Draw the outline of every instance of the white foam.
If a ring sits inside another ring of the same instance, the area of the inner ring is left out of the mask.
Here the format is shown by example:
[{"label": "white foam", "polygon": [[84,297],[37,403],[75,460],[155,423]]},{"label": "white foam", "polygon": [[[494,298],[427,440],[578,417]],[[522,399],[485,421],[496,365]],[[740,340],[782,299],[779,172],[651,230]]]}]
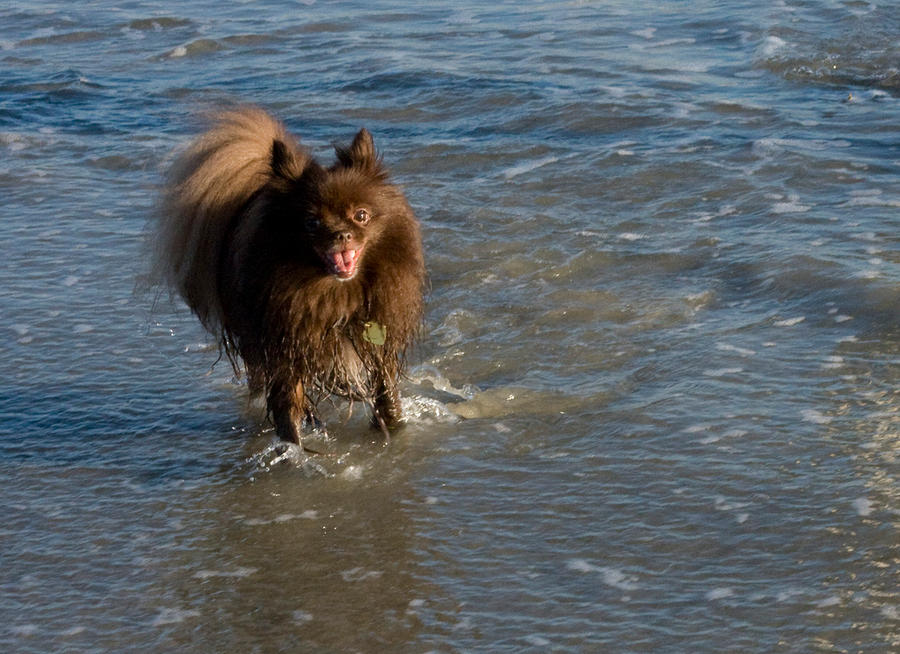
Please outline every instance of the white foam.
[{"label": "white foam", "polygon": [[602,583],[609,586],[622,590],[635,590],[639,588],[636,577],[626,575],[621,571],[613,568],[598,566],[590,563],[584,559],[572,559],[567,562],[567,569],[584,573],[600,573]]},{"label": "white foam", "polygon": [[844,358],[840,356],[834,355],[829,356],[825,358],[827,359],[822,363],[822,369],[833,369],[842,367],[844,364]]},{"label": "white foam", "polygon": [[[278,440],[271,443],[260,453],[251,458],[259,464],[265,469],[276,465],[282,462],[288,462],[296,466],[302,465],[308,458],[301,447],[293,443],[289,443]],[[270,456],[272,458],[267,463]]]},{"label": "white foam", "polygon": [[466,616],[461,619],[454,624],[451,628],[454,631],[469,631],[473,629],[473,625],[472,620],[470,616]]},{"label": "white foam", "polygon": [[763,41],[759,48],[759,52],[762,57],[771,57],[776,53],[786,48],[788,44],[788,42],[776,36],[768,35]]},{"label": "white foam", "polygon": [[706,370],[702,373],[706,376],[718,378],[730,375],[738,374],[743,372],[743,368],[737,367],[728,367],[730,368],[712,369]]},{"label": "white foam", "polygon": [[[676,45],[690,45],[696,43],[696,39],[689,37],[682,37],[680,38],[673,38],[656,42],[648,46],[650,48],[664,48]],[[673,70],[695,72],[704,72],[710,69],[708,65],[697,63],[686,63],[683,61],[676,60],[673,65]]]},{"label": "white foam", "polygon": [[726,431],[723,435],[723,437],[728,438],[740,438],[747,435],[748,431],[740,428],[737,428]]},{"label": "white foam", "polygon": [[351,569],[343,571],[340,574],[344,581],[349,582],[355,582],[364,581],[370,579],[375,579],[381,577],[383,573],[382,571],[370,570],[366,570],[361,567],[356,567]]},{"label": "white foam", "polygon": [[572,559],[567,562],[567,567],[568,569],[580,572],[591,572],[598,571],[600,568],[589,563],[583,559]]},{"label": "white foam", "polygon": [[644,234],[642,234],[631,232],[625,232],[618,235],[618,238],[628,241],[633,241],[642,240],[648,237]]},{"label": "white foam", "polygon": [[706,308],[716,297],[714,292],[708,290],[700,292],[689,294],[685,296],[684,300],[690,307],[694,311]]},{"label": "white foam", "polygon": [[286,522],[292,520],[295,516],[292,514],[280,514],[274,518],[274,523],[281,523]]},{"label": "white foam", "polygon": [[[795,151],[826,151],[836,148],[843,148],[850,147],[851,143],[845,140],[811,139],[764,137],[753,142],[752,147],[753,152],[760,156],[769,156],[779,154],[786,150]],[[774,193],[767,193],[764,197],[771,199],[780,199],[784,196]]]},{"label": "white foam", "polygon": [[814,409],[805,409],[801,411],[802,420],[816,424],[828,424],[832,421],[831,417],[825,415],[819,411]]},{"label": "white foam", "polygon": [[249,518],[245,520],[244,519],[244,523],[249,526],[259,526],[269,524],[271,521],[259,518]]},{"label": "white foam", "polygon": [[535,160],[523,163],[519,165],[511,167],[503,172],[503,176],[508,179],[521,175],[555,162],[558,161],[558,157],[552,155]]},{"label": "white foam", "polygon": [[874,509],[872,501],[865,497],[856,499],[852,502],[852,506],[858,515],[864,517],[870,516]]},{"label": "white foam", "polygon": [[627,576],[626,574],[618,570],[609,568],[601,569],[602,580],[604,584],[622,590],[635,590],[639,587],[636,582],[636,578]]},{"label": "white foam", "polygon": [[721,587],[710,590],[706,594],[706,599],[710,601],[720,600],[734,596],[734,592],[731,588],[725,587]]},{"label": "white foam", "polygon": [[895,207],[900,206],[900,200],[882,198],[882,189],[861,189],[850,192],[851,199],[840,206],[846,207],[861,206],[882,206]]},{"label": "white foam", "polygon": [[62,637],[70,637],[78,635],[86,631],[87,629],[86,627],[81,625],[77,625],[61,631],[59,635]]},{"label": "white foam", "polygon": [[756,351],[746,348],[744,348],[726,343],[719,343],[715,346],[718,350],[725,351],[734,352],[743,356],[752,356],[756,355]]},{"label": "white foam", "polygon": [[187,52],[187,46],[178,46],[172,50],[169,54],[169,58],[177,58],[186,56]]},{"label": "white foam", "polygon": [[[472,13],[468,11],[459,10],[455,9],[451,15],[446,20],[448,24],[455,25],[476,25],[481,23],[481,20]],[[305,4],[312,5],[315,0],[305,0]]]},{"label": "white foam", "polygon": [[827,608],[836,606],[840,605],[841,601],[840,597],[836,595],[826,598],[816,603],[816,606],[820,608]]},{"label": "white foam", "polygon": [[805,321],[805,316],[799,316],[793,318],[785,319],[773,322],[775,326],[784,327],[788,327],[793,326]]},{"label": "white foam", "polygon": [[796,587],[790,587],[777,593],[775,597],[775,602],[782,603],[792,601],[794,598],[801,597],[805,594],[805,591]]},{"label": "white foam", "polygon": [[356,481],[360,480],[363,476],[363,470],[362,466],[356,465],[350,465],[345,469],[341,472],[340,477],[346,480],[352,481]]},{"label": "white foam", "polygon": [[436,399],[418,396],[402,397],[401,402],[403,416],[409,422],[417,424],[454,423],[459,421],[459,417],[444,404]]},{"label": "white foam", "polygon": [[900,607],[893,605],[888,605],[881,607],[880,612],[883,616],[889,619],[894,620],[900,620]]},{"label": "white foam", "polygon": [[796,213],[803,213],[810,210],[812,206],[801,204],[795,200],[790,200],[792,201],[776,203],[772,208],[773,213],[777,214]]},{"label": "white foam", "polygon": [[730,502],[723,496],[719,496],[715,498],[715,509],[721,511],[730,511],[745,508],[751,505],[749,502]]},{"label": "white foam", "polygon": [[10,630],[14,635],[19,636],[33,636],[39,632],[39,628],[34,624],[25,624],[11,627]]},{"label": "white foam", "polygon": [[733,205],[723,205],[716,214],[717,217],[723,217],[733,215],[737,212],[737,208]]},{"label": "white foam", "polygon": [[644,29],[632,31],[631,34],[637,36],[642,37],[648,40],[653,39],[657,29],[653,27],[649,27]]},{"label": "white foam", "polygon": [[213,352],[217,350],[217,346],[212,343],[192,343],[184,346],[183,352],[188,353],[200,353]]},{"label": "white foam", "polygon": [[304,624],[309,622],[313,620],[313,615],[306,611],[300,610],[296,610],[292,612],[292,618],[295,623],[300,624]]},{"label": "white foam", "polygon": [[28,144],[25,140],[20,138],[10,139],[7,141],[9,150],[15,152],[24,150],[28,148]]},{"label": "white foam", "polygon": [[119,30],[125,37],[133,40],[142,40],[146,38],[146,35],[141,30],[137,30],[127,27],[123,27]]},{"label": "white foam", "polygon": [[185,621],[186,619],[200,616],[200,612],[192,609],[185,609],[163,608],[153,622],[152,626],[161,626],[180,623]]},{"label": "white foam", "polygon": [[257,572],[257,568],[249,567],[239,567],[232,571],[202,570],[195,573],[193,577],[198,579],[205,580],[213,578],[243,578],[248,577]]}]

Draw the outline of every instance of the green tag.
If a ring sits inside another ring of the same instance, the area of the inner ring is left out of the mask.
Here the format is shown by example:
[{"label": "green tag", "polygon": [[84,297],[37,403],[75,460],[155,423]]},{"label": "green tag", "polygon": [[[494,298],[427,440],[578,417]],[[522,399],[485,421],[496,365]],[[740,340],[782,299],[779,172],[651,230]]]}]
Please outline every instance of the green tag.
[{"label": "green tag", "polygon": [[363,323],[363,339],[377,346],[384,345],[386,338],[386,327],[376,322],[372,321]]}]

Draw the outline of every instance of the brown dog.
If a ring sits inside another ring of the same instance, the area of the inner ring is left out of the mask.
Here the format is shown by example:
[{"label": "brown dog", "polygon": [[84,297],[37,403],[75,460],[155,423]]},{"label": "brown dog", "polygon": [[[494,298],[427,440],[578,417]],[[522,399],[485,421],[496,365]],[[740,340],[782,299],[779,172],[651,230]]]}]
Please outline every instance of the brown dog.
[{"label": "brown dog", "polygon": [[398,385],[406,353],[422,321],[425,272],[419,225],[400,188],[390,184],[368,130],[361,130],[348,148],[336,147],[337,161],[329,168],[322,167],[266,111],[243,107],[216,115],[210,130],[198,137],[175,163],[170,174],[157,240],[157,276],[183,297],[238,370],[238,358],[244,361],[251,391],[265,394],[268,412],[281,438],[299,443],[302,420],[317,422],[315,408],[320,399],[332,394],[371,404],[375,424],[386,431],[402,422]]}]

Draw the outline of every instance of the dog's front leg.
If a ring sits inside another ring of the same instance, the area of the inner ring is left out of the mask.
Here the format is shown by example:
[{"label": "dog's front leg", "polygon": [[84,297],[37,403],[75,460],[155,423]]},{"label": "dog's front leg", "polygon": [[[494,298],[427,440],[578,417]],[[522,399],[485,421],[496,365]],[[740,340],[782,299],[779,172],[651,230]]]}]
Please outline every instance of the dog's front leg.
[{"label": "dog's front leg", "polygon": [[402,425],[403,421],[399,391],[396,383],[391,383],[383,380],[378,387],[378,393],[375,399],[374,406],[374,424],[387,434],[389,430],[395,429]]},{"label": "dog's front leg", "polygon": [[274,383],[268,395],[267,402],[267,407],[278,435],[281,439],[301,445],[300,424],[309,413],[301,381],[294,382],[283,380]]}]

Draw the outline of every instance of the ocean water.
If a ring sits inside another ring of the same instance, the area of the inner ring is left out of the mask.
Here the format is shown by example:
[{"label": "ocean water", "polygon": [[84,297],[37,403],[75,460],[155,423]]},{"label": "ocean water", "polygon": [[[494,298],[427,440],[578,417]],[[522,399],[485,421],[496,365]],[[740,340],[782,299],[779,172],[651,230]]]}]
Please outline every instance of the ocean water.
[{"label": "ocean water", "polygon": [[[900,183],[900,13],[894,3],[860,0],[492,3],[308,2],[19,2],[0,8],[0,198],[0,650],[7,652],[900,652],[900,466]],[[317,457],[279,448],[260,411],[183,305],[141,287],[147,268],[145,235],[172,152],[194,134],[203,109],[238,100],[271,108],[323,159],[365,125],[422,220],[431,282],[426,323],[404,389],[408,426],[384,448],[358,408],[335,405]]]}]

